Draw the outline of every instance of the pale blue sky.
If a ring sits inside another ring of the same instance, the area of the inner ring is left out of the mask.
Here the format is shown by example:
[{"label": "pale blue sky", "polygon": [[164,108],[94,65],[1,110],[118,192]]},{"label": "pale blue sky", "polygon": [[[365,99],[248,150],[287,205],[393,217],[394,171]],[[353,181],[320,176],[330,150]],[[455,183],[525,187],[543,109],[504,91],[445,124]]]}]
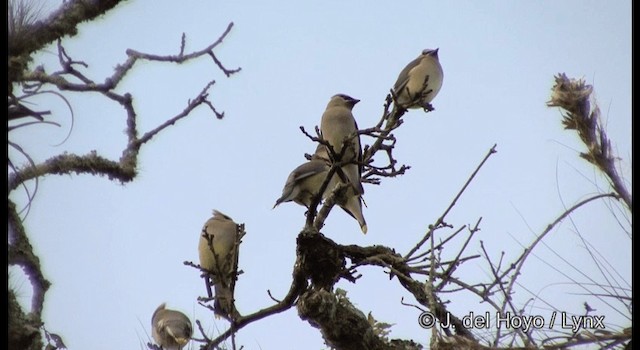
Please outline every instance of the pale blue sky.
[{"label": "pale blue sky", "polygon": [[[353,109],[360,128],[372,126],[380,116],[384,99],[401,69],[424,49],[438,47],[445,78],[431,114],[411,110],[397,134],[396,158],[413,168],[403,177],[383,180],[382,186],[365,185],[369,233],[363,237],[356,222],[339,209],[331,213],[322,232],[339,243],[367,245],[384,244],[405,254],[442,212],[493,144],[498,148],[446,220],[457,227],[483,218],[479,237],[497,261],[502,250],[512,261],[533,238],[566,207],[598,191],[593,182],[606,189],[606,182],[577,156],[583,147],[572,132],[561,130],[559,110],[546,107],[555,74],[563,72],[593,84],[614,149],[621,158],[622,174],[631,179],[631,1],[459,1],[453,2],[411,1],[395,2],[341,1],[303,2],[287,1],[252,4],[246,2],[139,0],[125,3],[97,21],[80,26],[80,35],[63,42],[69,56],[90,64],[89,76],[100,82],[126,59],[126,48],[157,54],[177,54],[183,31],[187,36],[187,51],[201,49],[217,39],[232,20],[235,28],[215,53],[228,68],[242,67],[242,72],[228,79],[207,58],[180,66],[145,62],[135,67],[116,91],[133,93],[141,131],[147,131],[181,111],[211,78],[218,81],[209,94],[216,107],[227,115],[219,121],[204,107],[161,134],[142,149],[137,180],[124,186],[92,176],[54,176],[43,179],[26,224],[52,286],[47,295],[44,318],[50,331],[61,334],[70,349],[138,349],[150,333],[150,315],[161,301],[202,321],[209,331],[226,328],[195,302],[206,291],[197,271],[181,263],[186,260],[197,262],[197,243],[202,226],[214,208],[247,225],[239,263],[244,272],[235,287],[239,312],[248,314],[273,303],[266,292],[282,298],[288,289],[295,255],[295,238],[304,223],[304,208],[288,203],[271,210],[290,171],[305,160],[302,155],[315,147],[297,128],[314,129],[330,96],[343,92],[363,101]],[[39,162],[63,151],[84,154],[92,150],[116,160],[125,146],[125,116],[120,108],[97,95],[68,94],[76,117],[71,136],[63,145],[55,147],[68,133],[69,117],[63,102],[48,95],[40,100],[65,127],[36,126],[11,135]],[[575,216],[575,228],[567,221],[546,241],[573,263],[592,269],[574,232],[580,231],[630,283],[631,250],[629,238],[620,230],[604,203],[595,203]],[[411,338],[426,344],[431,333],[418,327],[416,310],[400,305],[400,297],[413,298],[379,269],[365,268],[357,285],[341,281],[353,303],[383,321],[394,324],[391,337]],[[238,333],[237,343],[247,349],[322,348],[322,337],[292,310],[246,327]],[[533,257],[519,282],[559,309],[580,313],[585,299],[561,276]],[[487,264],[478,260],[459,271],[462,278],[490,279]],[[452,297],[451,311],[464,314],[479,307],[477,298]],[[54,45],[36,59],[51,71],[57,66]],[[631,323],[596,302],[593,306],[622,328]],[[566,271],[567,267],[541,246],[535,255]],[[522,290],[515,297],[520,305],[532,296]],[[28,296],[28,282],[19,276],[14,278]],[[531,314],[545,313],[545,305],[536,302]],[[453,241],[446,254],[454,254],[462,241]],[[24,193],[15,190],[13,198],[24,204]],[[481,252],[477,239],[468,254]]]}]

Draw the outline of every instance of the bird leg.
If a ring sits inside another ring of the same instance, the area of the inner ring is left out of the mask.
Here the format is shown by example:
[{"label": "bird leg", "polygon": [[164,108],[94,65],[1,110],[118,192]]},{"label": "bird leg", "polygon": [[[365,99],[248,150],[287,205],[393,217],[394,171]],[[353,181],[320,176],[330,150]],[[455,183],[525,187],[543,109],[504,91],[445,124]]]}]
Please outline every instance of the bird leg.
[{"label": "bird leg", "polygon": [[436,109],[431,105],[433,104],[428,103],[424,103],[422,106],[425,112],[430,112],[434,110]]}]

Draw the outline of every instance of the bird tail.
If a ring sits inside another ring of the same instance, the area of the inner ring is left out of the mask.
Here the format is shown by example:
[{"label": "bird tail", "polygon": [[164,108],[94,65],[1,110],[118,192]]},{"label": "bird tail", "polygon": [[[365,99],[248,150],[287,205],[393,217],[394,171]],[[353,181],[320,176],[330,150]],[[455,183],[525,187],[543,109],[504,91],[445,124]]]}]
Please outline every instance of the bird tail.
[{"label": "bird tail", "polygon": [[357,195],[355,196],[348,196],[347,202],[340,205],[342,209],[355,219],[356,219],[364,235],[367,233],[367,224],[362,212],[362,201],[361,196]]},{"label": "bird tail", "polygon": [[240,315],[236,309],[234,304],[234,300],[232,291],[227,287],[217,284],[215,287],[215,291],[214,312],[216,316],[223,317],[227,319],[237,319]]}]

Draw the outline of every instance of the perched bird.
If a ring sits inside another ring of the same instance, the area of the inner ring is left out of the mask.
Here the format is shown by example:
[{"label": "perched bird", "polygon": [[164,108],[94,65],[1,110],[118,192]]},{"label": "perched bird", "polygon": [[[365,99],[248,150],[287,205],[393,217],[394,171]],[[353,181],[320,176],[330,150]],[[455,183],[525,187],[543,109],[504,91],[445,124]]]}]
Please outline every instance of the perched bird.
[{"label": "perched bird", "polygon": [[[361,197],[364,193],[364,189],[361,183],[362,165],[362,152],[357,123],[351,110],[360,101],[345,94],[336,94],[330,100],[321,118],[320,130],[322,138],[330,144],[334,153],[326,152],[333,158],[340,158],[331,160],[347,163],[341,166],[342,172],[350,183],[352,188],[346,189],[345,200],[337,202],[343,209],[357,220],[364,234],[367,230],[366,222],[362,214],[362,201]],[[343,179],[334,177],[328,189],[333,190],[335,184]]]},{"label": "perched bird", "polygon": [[189,341],[193,333],[193,329],[192,324],[188,317],[183,313],[175,310],[166,309],[166,303],[161,303],[152,315],[152,336],[157,344],[166,350],[181,350]]},{"label": "perched bird", "polygon": [[198,250],[201,267],[210,272],[205,278],[208,294],[212,298],[211,285],[213,283],[215,292],[214,312],[217,316],[237,318],[239,315],[234,305],[233,291],[236,277],[233,272],[237,271],[238,258],[238,254],[236,241],[238,240],[238,225],[228,216],[214,209],[213,215],[204,225],[199,242]]},{"label": "perched bird", "polygon": [[281,197],[277,199],[273,208],[284,202],[293,201],[298,204],[309,208],[314,196],[317,195],[328,174],[330,166],[324,145],[319,145],[316,151],[310,160],[300,165],[293,170],[288,177],[284,186]]},{"label": "perched bird", "polygon": [[[278,205],[284,202],[293,201],[298,204],[309,208],[314,196],[316,196],[329,173],[331,165],[325,145],[319,144],[315,152],[312,156],[310,160],[294,169],[289,176],[283,189],[281,197],[276,202],[274,208]],[[362,206],[361,197],[355,194],[355,190],[353,186],[348,187],[343,197],[337,198],[336,203],[351,216],[357,220],[361,227],[365,234],[367,230],[365,219],[362,214]],[[321,198],[326,199],[339,182],[346,183],[351,183],[345,174],[341,169],[340,172],[335,172],[327,185]]]},{"label": "perched bird", "polygon": [[443,71],[438,56],[438,48],[434,49],[424,49],[420,55],[406,66],[400,73],[394,86],[394,93],[396,97],[396,104],[400,107],[407,109],[418,108],[424,108],[428,110],[434,110],[430,103],[440,91],[443,81]]},{"label": "perched bird", "polygon": [[344,153],[345,161],[361,160],[362,155],[359,135],[355,134],[358,130],[357,124],[352,112],[353,107],[361,100],[356,99],[344,94],[337,94],[332,96],[321,118],[321,122],[320,129],[322,137],[332,146],[336,155],[340,155],[344,146],[348,147]]}]

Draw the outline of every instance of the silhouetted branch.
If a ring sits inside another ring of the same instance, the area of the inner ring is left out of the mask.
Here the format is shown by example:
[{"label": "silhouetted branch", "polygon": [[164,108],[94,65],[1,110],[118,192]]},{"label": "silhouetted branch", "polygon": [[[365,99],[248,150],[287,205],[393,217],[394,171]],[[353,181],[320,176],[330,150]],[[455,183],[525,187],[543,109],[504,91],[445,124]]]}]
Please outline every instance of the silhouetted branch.
[{"label": "silhouetted branch", "polygon": [[[10,175],[9,184],[9,191],[13,190],[18,185],[35,177],[53,174],[85,173],[95,175],[102,175],[124,182],[130,181],[135,177],[137,164],[137,156],[141,145],[148,141],[167,127],[186,117],[197,107],[203,104],[208,105],[219,119],[225,114],[217,112],[211,103],[207,100],[209,88],[213,85],[214,81],[209,82],[204,88],[187,106],[184,110],[149,132],[138,138],[137,123],[137,115],[133,107],[131,95],[127,93],[120,95],[112,91],[120,82],[138,59],[154,60],[180,63],[206,54],[221,43],[234,24],[230,23],[225,31],[215,42],[204,49],[190,54],[179,56],[162,56],[142,54],[132,50],[128,50],[129,57],[125,63],[116,67],[114,74],[102,83],[96,83],[74,68],[73,65],[81,62],[72,60],[59,42],[59,59],[64,70],[48,75],[41,68],[25,74],[20,81],[41,84],[52,84],[61,90],[102,92],[107,97],[121,104],[127,113],[127,126],[126,133],[129,139],[128,143],[119,162],[106,159],[98,156],[96,152],[83,156],[65,154],[54,157],[41,164],[33,165],[18,169]],[[72,75],[83,83],[71,83],[65,79],[63,75]]]},{"label": "silhouetted branch", "polygon": [[446,216],[456,203],[473,179],[478,172],[491,155],[497,152],[496,149],[497,145],[494,145],[487,154],[475,170],[470,176],[461,189],[444,212],[436,221],[433,225],[431,225],[429,230],[421,240],[405,255],[405,259],[409,259],[427,240],[432,235],[433,231],[441,225],[445,224],[444,220]]},{"label": "silhouetted branch", "polygon": [[[77,25],[82,22],[92,20],[104,14],[119,4],[122,0],[105,0],[95,1],[69,0],[62,3],[60,7],[43,20],[24,23],[19,27],[19,31],[12,31],[8,37],[9,72],[8,77],[9,85],[19,80],[31,60],[31,54],[43,48],[48,44],[67,36],[71,37],[77,35]],[[13,9],[9,9],[10,17],[13,13]]]},{"label": "silhouetted branch", "polygon": [[[232,319],[230,328],[215,338],[207,341],[203,348],[205,349],[214,350],[223,341],[244,327],[254,322],[274,314],[282,312],[292,307],[301,294],[307,287],[307,282],[305,277],[302,273],[298,263],[296,263],[292,274],[293,280],[287,295],[279,302],[273,305],[246,316],[241,316],[233,321]],[[205,333],[201,330],[204,336]]]},{"label": "silhouetted branch", "polygon": [[30,312],[39,316],[42,311],[46,292],[50,286],[50,282],[45,278],[42,272],[39,258],[34,252],[31,244],[21,220],[16,210],[15,204],[8,198],[8,238],[9,242],[7,260],[9,266],[14,265],[20,265],[29,279],[33,289],[33,293]]},{"label": "silhouetted branch", "polygon": [[527,258],[540,241],[558,224],[566,218],[573,212],[584,205],[595,200],[608,197],[618,198],[616,194],[610,193],[608,194],[599,194],[586,199],[579,202],[567,210],[563,213],[551,223],[547,227],[524,251],[520,258],[518,258],[518,262],[515,266],[509,285],[506,289],[506,296],[511,294],[516,281]]},{"label": "silhouetted branch", "polygon": [[[132,94],[114,91],[138,60],[181,63],[209,55],[227,77],[241,69],[227,70],[213,53],[213,49],[220,44],[230,31],[234,23],[229,24],[223,34],[214,42],[201,51],[184,54],[185,40],[183,35],[179,56],[164,56],[143,54],[133,50],[127,50],[128,59],[114,69],[113,73],[102,82],[97,82],[84,72],[89,66],[84,62],[72,58],[63,47],[61,39],[65,34],[75,34],[75,20],[91,19],[114,6],[119,1],[100,1],[90,4],[85,1],[69,0],[47,20],[35,24],[30,33],[39,36],[30,47],[12,47],[9,53],[10,61],[21,61],[10,67],[11,73],[9,79],[10,90],[8,103],[9,109],[8,120],[15,123],[9,125],[9,131],[31,125],[31,121],[24,122],[23,118],[33,118],[39,123],[55,123],[44,118],[51,112],[26,108],[23,98],[42,93],[53,93],[62,98],[72,112],[73,124],[73,110],[67,99],[56,91],[42,90],[43,86],[52,85],[60,91],[97,92],[122,106],[125,116],[127,143],[119,160],[108,159],[93,151],[83,155],[65,153],[54,156],[37,164],[20,145],[9,140],[9,144],[27,159],[28,165],[16,166],[13,160],[9,158],[8,194],[20,186],[26,187],[26,181],[37,180],[45,175],[86,174],[103,176],[123,183],[132,181],[137,173],[138,157],[141,146],[178,121],[190,115],[195,108],[202,105],[208,106],[219,120],[225,113],[218,112],[208,99],[209,91],[215,81],[209,82],[195,98],[191,99],[183,110],[140,137],[137,126],[139,116],[134,107]],[[8,245],[9,265],[21,265],[30,280],[34,291],[32,303],[32,319],[39,323],[46,290],[48,283],[42,273],[37,256],[33,252],[14,204],[9,200],[9,230],[11,238]],[[30,53],[45,44],[58,39],[58,58],[61,70],[48,74],[41,65],[28,72],[26,68]],[[58,21],[66,21],[73,26],[64,28],[70,32],[61,32],[57,30]],[[22,86],[24,93],[23,97],[16,97],[11,91],[14,86]],[[41,29],[49,29],[49,32],[38,34]],[[29,201],[33,200],[33,194],[28,192]],[[72,14],[64,11],[80,11]],[[11,55],[27,55],[20,58]]]}]

